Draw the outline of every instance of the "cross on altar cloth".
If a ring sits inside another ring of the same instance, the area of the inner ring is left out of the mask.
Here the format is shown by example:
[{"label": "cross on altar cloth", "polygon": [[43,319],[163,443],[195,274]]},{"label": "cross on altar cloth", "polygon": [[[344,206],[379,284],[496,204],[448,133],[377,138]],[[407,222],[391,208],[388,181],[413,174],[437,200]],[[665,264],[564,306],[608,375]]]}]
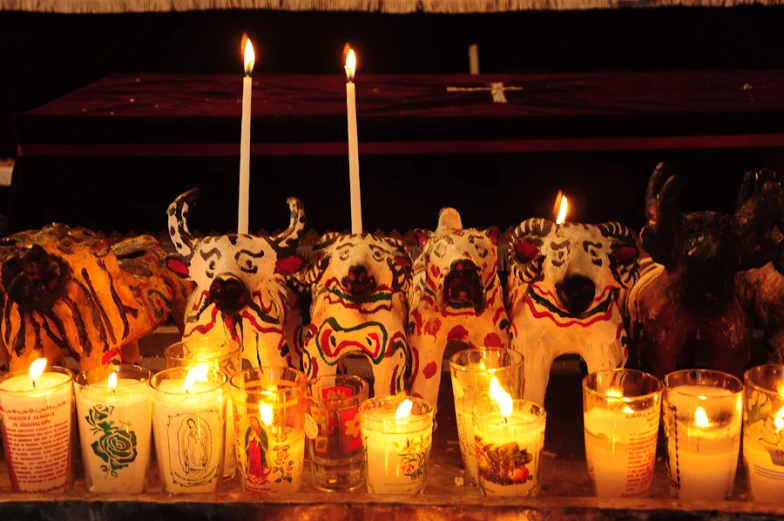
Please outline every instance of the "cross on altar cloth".
[{"label": "cross on altar cloth", "polygon": [[484,87],[461,87],[447,86],[447,92],[467,92],[490,91],[494,103],[507,103],[507,99],[505,95],[505,91],[522,91],[524,88],[514,86],[506,87],[503,82],[490,82]]}]

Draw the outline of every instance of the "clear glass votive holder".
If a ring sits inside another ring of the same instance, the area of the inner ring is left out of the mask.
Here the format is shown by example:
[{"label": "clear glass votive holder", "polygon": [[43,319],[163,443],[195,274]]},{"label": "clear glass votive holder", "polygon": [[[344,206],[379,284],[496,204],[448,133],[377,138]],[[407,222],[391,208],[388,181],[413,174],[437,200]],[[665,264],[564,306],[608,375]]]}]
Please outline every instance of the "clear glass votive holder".
[{"label": "clear glass votive holder", "polygon": [[308,381],[309,413],[318,427],[318,435],[313,439],[306,440],[316,488],[327,491],[353,491],[365,485],[364,466],[364,453],[360,431],[359,406],[368,399],[369,385],[367,381],[358,376],[344,375],[321,377]]},{"label": "clear glass votive holder", "polygon": [[235,444],[237,455],[237,466],[240,473],[245,491],[252,494],[277,493],[288,494],[296,491],[302,486],[305,448],[305,417],[307,410],[307,379],[303,372],[287,367],[266,367],[249,369],[234,375],[231,380],[235,427]]},{"label": "clear glass votive holder", "polygon": [[507,417],[502,414],[498,402],[487,397],[476,403],[473,410],[473,419],[478,481],[480,488],[485,495],[520,496],[536,496],[540,490],[541,457],[544,445],[545,435],[546,414],[544,408],[530,401],[519,399],[512,400],[512,413]]},{"label": "clear glass votive holder", "polygon": [[[434,411],[432,406],[423,400],[413,397],[390,396],[382,398],[367,399],[360,407],[360,423],[365,453],[365,466],[368,492],[380,494],[418,494],[423,492],[426,485],[430,452],[432,444],[433,421]],[[401,405],[405,401],[411,402],[410,412],[401,415]]]},{"label": "clear glass votive holder", "polygon": [[784,497],[784,364],[766,364],[747,370],[744,376],[745,392],[745,402],[743,416],[743,458],[749,481],[750,494],[755,502],[780,503]]},{"label": "clear glass votive holder", "polygon": [[195,367],[169,368],[156,374],[150,380],[152,391],[152,416],[156,455],[160,477],[164,491],[170,494],[214,493],[222,477],[225,435],[225,410],[227,402],[227,378],[223,372],[209,369],[204,374],[205,378],[193,380],[190,390],[186,389],[186,379],[190,371],[195,371]]},{"label": "clear glass votive holder", "polygon": [[737,377],[719,371],[698,369],[672,372],[663,378],[664,389],[663,402],[664,431],[667,442],[667,466],[671,496],[679,499],[720,501],[731,498],[738,464],[742,419],[742,398],[743,384]]},{"label": "clear glass votive holder", "polygon": [[[242,347],[240,343],[233,340],[217,337],[200,337],[192,339],[188,339],[168,346],[164,351],[164,356],[167,368],[180,367],[191,367],[205,362],[212,368],[223,372],[229,379],[242,369]],[[224,479],[232,479],[236,473],[236,455],[234,445],[234,432],[233,409],[231,402],[231,394],[229,391],[226,412],[225,450],[223,472]]]},{"label": "clear glass votive holder", "polygon": [[75,378],[75,392],[77,415],[86,483],[89,491],[99,493],[126,493],[137,494],[143,492],[151,453],[151,424],[150,381],[152,374],[148,369],[133,365],[109,365],[82,372]]},{"label": "clear glass votive holder", "polygon": [[474,437],[473,410],[475,402],[489,393],[491,379],[495,377],[513,399],[522,398],[524,388],[523,355],[517,351],[501,348],[475,348],[460,351],[454,354],[449,361],[450,366],[459,444],[467,482],[478,486],[476,450]]},{"label": "clear glass votive holder", "polygon": [[597,498],[648,497],[654,472],[661,405],[662,384],[655,376],[643,372],[629,369],[613,369],[591,373],[583,379],[584,430],[587,466],[589,475],[594,484]]},{"label": "clear glass votive holder", "polygon": [[27,370],[11,372],[0,377],[0,404],[3,444],[12,490],[18,493],[57,493],[69,491],[73,486],[73,470],[75,443],[73,384],[73,373],[64,367],[48,366],[37,380],[34,388]]}]

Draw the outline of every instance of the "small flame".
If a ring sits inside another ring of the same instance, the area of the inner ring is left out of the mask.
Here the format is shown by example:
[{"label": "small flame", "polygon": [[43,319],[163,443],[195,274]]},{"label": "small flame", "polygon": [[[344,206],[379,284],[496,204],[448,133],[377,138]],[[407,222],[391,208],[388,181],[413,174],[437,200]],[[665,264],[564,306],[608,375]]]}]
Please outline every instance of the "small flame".
[{"label": "small flame", "polygon": [[698,407],[695,411],[695,425],[698,427],[708,427],[710,424],[708,417],[705,411],[702,407]]},{"label": "small flame", "polygon": [[244,45],[244,69],[247,76],[251,75],[254,67],[255,61],[255,52],[251,40],[246,37]]},{"label": "small flame", "polygon": [[35,388],[36,382],[40,377],[44,371],[48,363],[46,358],[39,358],[32,362],[29,368],[29,376],[32,382],[33,387]]},{"label": "small flame", "polygon": [[606,391],[606,396],[612,398],[621,398],[622,394],[620,390],[611,387],[611,388]]},{"label": "small flame", "polygon": [[353,82],[356,70],[356,57],[352,48],[348,52],[345,63],[345,68],[347,80],[349,82]]},{"label": "small flame", "polygon": [[629,414],[633,414],[634,412],[634,410],[630,407],[628,406],[624,406],[623,411],[624,413]]},{"label": "small flame", "polygon": [[208,363],[203,363],[197,365],[190,369],[185,379],[184,386],[185,392],[187,393],[191,392],[196,381],[203,382],[207,382],[208,380],[207,376],[209,369]]},{"label": "small flame", "polygon": [[402,420],[406,418],[410,415],[413,406],[413,402],[407,398],[397,407],[395,415],[396,421]]},{"label": "small flame", "polygon": [[113,372],[109,374],[108,381],[108,387],[111,389],[115,389],[117,386],[118,379],[117,377],[117,373]]},{"label": "small flame", "polygon": [[775,418],[774,419],[774,423],[777,432],[781,431],[784,426],[784,407],[782,407],[776,414]]},{"label": "small flame", "polygon": [[782,382],[778,384],[777,389],[779,396],[784,397],[784,382]]},{"label": "small flame", "polygon": [[556,205],[558,208],[556,220],[556,224],[562,224],[565,222],[568,211],[568,199],[560,190],[556,200]]},{"label": "small flame", "polygon": [[501,415],[505,418],[509,418],[511,416],[513,409],[513,401],[511,395],[505,391],[498,381],[498,380],[494,375],[490,383],[489,395],[498,404]]},{"label": "small flame", "polygon": [[273,420],[273,405],[265,403],[260,403],[260,416],[263,423],[268,427],[272,424]]}]

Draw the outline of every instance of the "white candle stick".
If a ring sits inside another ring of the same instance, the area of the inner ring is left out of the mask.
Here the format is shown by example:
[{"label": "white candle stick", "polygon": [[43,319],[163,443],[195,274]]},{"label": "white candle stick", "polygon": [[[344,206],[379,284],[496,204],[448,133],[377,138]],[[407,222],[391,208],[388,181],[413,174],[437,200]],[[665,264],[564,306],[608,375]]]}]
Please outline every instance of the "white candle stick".
[{"label": "white candle stick", "polygon": [[240,174],[239,191],[238,234],[248,234],[249,201],[249,176],[250,142],[251,105],[252,95],[252,72],[255,61],[255,55],[251,40],[247,39],[245,45],[244,53],[245,75],[243,79],[243,91],[241,125]]},{"label": "white candle stick", "polygon": [[362,223],[361,202],[359,168],[357,127],[356,104],[354,77],[356,69],[356,58],[353,50],[349,50],[346,60],[345,68],[347,79],[346,87],[347,97],[348,141],[350,182],[350,193],[351,211],[352,233],[357,234],[362,233],[363,228]]}]

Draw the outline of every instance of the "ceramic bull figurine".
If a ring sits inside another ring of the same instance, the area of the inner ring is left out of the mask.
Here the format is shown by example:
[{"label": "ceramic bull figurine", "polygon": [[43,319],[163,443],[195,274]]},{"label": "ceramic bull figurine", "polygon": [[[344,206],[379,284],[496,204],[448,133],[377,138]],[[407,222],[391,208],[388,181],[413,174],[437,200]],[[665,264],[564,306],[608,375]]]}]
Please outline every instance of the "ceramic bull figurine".
[{"label": "ceramic bull figurine", "polygon": [[412,288],[410,294],[410,342],[413,362],[411,392],[436,406],[437,402],[443,356],[449,343],[454,342],[463,348],[484,347],[508,347],[508,320],[503,298],[503,291],[497,273],[498,262],[497,243],[500,232],[495,226],[485,230],[463,229],[459,213],[453,208],[445,208],[440,211],[438,226],[434,232],[419,230],[416,234],[423,251],[414,264]]},{"label": "ceramic bull figurine", "polygon": [[514,230],[509,255],[510,274],[508,281],[507,309],[509,313],[511,346],[524,355],[525,398],[543,406],[551,366],[556,357],[565,354],[579,354],[587,364],[589,372],[624,366],[628,357],[627,337],[617,300],[619,289],[633,286],[638,274],[638,250],[633,232],[625,226],[614,222],[592,225],[572,223],[556,224],[546,219],[534,218],[523,222]]},{"label": "ceramic bull figurine", "polygon": [[197,285],[188,302],[183,339],[206,337],[235,340],[242,345],[242,357],[251,367],[287,366],[300,367],[297,339],[301,330],[301,316],[298,310],[298,294],[287,284],[287,278],[293,276],[304,264],[304,259],[297,255],[296,250],[306,225],[304,209],[300,201],[294,198],[289,198],[290,222],[288,229],[278,235],[268,237],[232,234],[195,239],[188,230],[187,218],[199,195],[198,189],[194,189],[179,196],[168,208],[169,233],[178,254],[167,257],[169,268],[180,276],[191,280]]},{"label": "ceramic bull figurine", "polygon": [[138,339],[152,332],[172,315],[181,327],[187,288],[166,269],[164,251],[156,240],[148,236],[142,236],[117,243],[112,246],[89,230],[82,228],[71,228],[62,224],[53,224],[40,230],[20,232],[0,240],[1,281],[0,302],[3,308],[0,335],[8,353],[10,370],[25,370],[35,358],[45,356],[51,364],[59,363],[66,352],[78,361],[80,369],[84,371],[114,362],[139,363]]},{"label": "ceramic bull figurine", "polygon": [[678,209],[678,200],[685,183],[685,179],[672,174],[670,167],[662,163],[656,167],[650,178],[646,194],[646,224],[641,233],[642,246],[650,256],[637,285],[629,292],[628,304],[635,342],[648,369],[659,378],[680,367],[693,367],[696,343],[700,341],[710,346],[710,367],[742,377],[750,354],[753,323],[736,296],[735,279],[739,272],[762,266],[772,260],[776,252],[775,240],[765,236],[781,215],[782,188],[775,180],[750,174],[745,177],[735,215],[706,211],[683,214]]},{"label": "ceramic bull figurine", "polygon": [[357,353],[367,356],[373,365],[375,396],[381,397],[395,394],[403,390],[410,357],[407,335],[408,308],[406,297],[411,281],[411,260],[403,244],[396,239],[376,237],[368,233],[352,234],[327,233],[314,247],[304,281],[312,288],[311,323],[305,328],[303,367],[308,378],[336,374],[339,360],[348,353]]}]

